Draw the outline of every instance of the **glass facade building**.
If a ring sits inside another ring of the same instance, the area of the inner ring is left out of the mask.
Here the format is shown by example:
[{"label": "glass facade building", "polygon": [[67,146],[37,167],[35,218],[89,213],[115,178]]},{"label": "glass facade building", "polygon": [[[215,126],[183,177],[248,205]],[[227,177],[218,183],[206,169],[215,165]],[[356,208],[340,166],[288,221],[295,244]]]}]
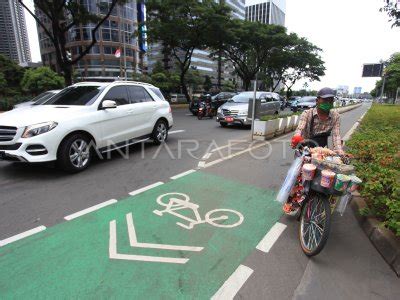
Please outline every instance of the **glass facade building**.
[{"label": "glass facade building", "polygon": [[[217,82],[218,72],[218,64],[217,60],[210,58],[210,51],[195,49],[192,58],[191,68],[197,70],[203,76],[209,76],[214,84]],[[148,59],[149,65],[149,71],[151,71],[157,61],[166,62],[172,68],[174,64],[173,62],[173,58],[168,55],[163,54],[163,48],[161,43],[149,45]],[[245,18],[245,0],[216,0],[214,1],[224,3],[232,9],[232,17],[244,20]],[[232,64],[228,62],[223,62],[221,67],[222,81],[227,80],[232,80],[233,78],[232,72],[234,71]]]},{"label": "glass facade building", "polygon": [[0,54],[4,55],[20,64],[25,64],[31,61],[31,57],[24,13],[23,8],[16,0],[0,0]]},{"label": "glass facade building", "polygon": [[271,0],[267,1],[263,0],[248,0],[247,3],[245,13],[246,20],[254,22],[260,22],[264,24],[272,24],[285,26],[285,0]]},{"label": "glass facade building", "polygon": [[[122,6],[115,6],[110,16],[100,27],[95,34],[97,42],[91,49],[89,53],[82,58],[74,67],[74,71],[80,80],[104,79],[111,78],[125,78],[125,64],[126,66],[126,74],[128,79],[132,78],[133,73],[139,73],[146,72],[147,68],[145,54],[139,51],[138,39],[135,34],[138,28],[137,15],[137,2],[134,0],[128,0],[126,4]],[[91,23],[72,27],[67,34],[67,48],[71,54],[72,60],[81,54],[84,50],[92,41],[92,30],[96,25]],[[55,57],[55,50],[42,28],[38,27],[39,39],[43,65],[50,65],[53,69],[57,69]],[[111,0],[81,0],[81,2],[91,14],[104,15],[109,11]],[[37,14],[44,23],[50,26],[49,19],[37,9]],[[119,48],[120,52],[120,57],[116,57],[116,53]]]}]

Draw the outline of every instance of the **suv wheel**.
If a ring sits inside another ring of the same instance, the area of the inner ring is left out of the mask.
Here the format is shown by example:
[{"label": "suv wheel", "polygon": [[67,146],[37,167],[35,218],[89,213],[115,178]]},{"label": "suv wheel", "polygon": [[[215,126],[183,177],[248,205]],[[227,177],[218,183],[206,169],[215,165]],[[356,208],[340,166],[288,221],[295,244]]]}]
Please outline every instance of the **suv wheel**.
[{"label": "suv wheel", "polygon": [[75,134],[66,138],[61,144],[58,151],[58,155],[57,162],[61,169],[66,171],[75,173],[82,171],[88,167],[91,161],[92,157],[92,151],[90,148],[90,139],[86,136],[82,134]]},{"label": "suv wheel", "polygon": [[168,136],[168,126],[165,120],[159,120],[154,127],[151,137],[156,145],[159,145],[167,140]]}]

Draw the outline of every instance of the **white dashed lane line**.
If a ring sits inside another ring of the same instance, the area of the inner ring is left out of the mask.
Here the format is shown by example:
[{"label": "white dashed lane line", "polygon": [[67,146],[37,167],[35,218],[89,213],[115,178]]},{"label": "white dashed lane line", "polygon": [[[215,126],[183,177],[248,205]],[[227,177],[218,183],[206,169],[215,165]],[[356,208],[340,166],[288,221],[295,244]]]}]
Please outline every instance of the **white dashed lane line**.
[{"label": "white dashed lane line", "polygon": [[275,243],[286,228],[287,226],[284,224],[278,222],[274,224],[274,225],[259,243],[256,248],[257,249],[263,252],[268,253],[274,244]]},{"label": "white dashed lane line", "polygon": [[98,210],[102,208],[118,202],[116,199],[112,199],[110,200],[109,200],[91,207],[85,209],[67,216],[63,218],[66,220],[69,221],[76,218],[94,211]]},{"label": "white dashed lane line", "polygon": [[190,174],[196,172],[196,170],[192,169],[190,170],[189,170],[185,172],[183,172],[174,176],[170,177],[170,179],[174,180],[185,176]]},{"label": "white dashed lane line", "polygon": [[176,130],[174,131],[169,131],[168,134],[174,134],[178,133],[185,132],[185,130]]},{"label": "white dashed lane line", "polygon": [[137,195],[153,188],[161,185],[165,183],[162,182],[157,182],[153,184],[152,184],[136,190],[129,193],[129,195],[133,196],[136,195]]},{"label": "white dashed lane line", "polygon": [[0,247],[2,247],[13,242],[20,240],[24,238],[35,234],[45,230],[47,228],[44,226],[39,226],[35,228],[34,228],[19,234],[13,236],[3,240],[0,240]]},{"label": "white dashed lane line", "polygon": [[214,295],[211,299],[214,300],[220,300],[233,299],[234,297],[253,272],[254,271],[250,268],[244,265],[240,265],[235,271],[225,282],[221,287]]}]

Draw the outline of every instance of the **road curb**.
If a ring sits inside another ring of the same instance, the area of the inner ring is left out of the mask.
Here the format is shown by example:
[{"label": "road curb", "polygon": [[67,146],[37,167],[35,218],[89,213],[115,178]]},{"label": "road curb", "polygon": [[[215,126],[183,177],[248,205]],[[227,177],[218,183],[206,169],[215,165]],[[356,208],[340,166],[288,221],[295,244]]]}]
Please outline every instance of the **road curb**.
[{"label": "road curb", "polygon": [[[255,140],[265,141],[268,140],[272,140],[283,135],[288,134],[288,133],[296,130],[297,126],[297,125],[293,126],[290,126],[290,128],[277,129],[274,133],[270,133],[266,136],[267,135],[254,135],[253,138]],[[355,104],[345,107],[341,107],[334,109],[334,110],[340,114],[347,112],[356,108],[360,107],[362,104]],[[356,122],[357,125],[353,130],[357,127],[363,116]],[[288,117],[290,117],[293,115],[289,115],[287,116],[282,116],[282,120]],[[264,121],[267,122],[269,121]]]},{"label": "road curb", "polygon": [[360,196],[353,196],[353,199],[350,204],[352,209],[359,224],[371,242],[383,258],[394,271],[399,278],[400,276],[400,237],[395,236],[395,234],[390,230],[382,226],[381,222],[373,217],[367,217],[360,214],[360,209],[367,207],[365,200]]}]

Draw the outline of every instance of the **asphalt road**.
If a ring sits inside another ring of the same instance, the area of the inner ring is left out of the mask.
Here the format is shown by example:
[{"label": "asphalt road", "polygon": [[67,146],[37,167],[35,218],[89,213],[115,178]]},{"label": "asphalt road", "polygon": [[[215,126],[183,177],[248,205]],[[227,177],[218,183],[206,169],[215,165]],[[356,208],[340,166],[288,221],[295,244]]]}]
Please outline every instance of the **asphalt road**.
[{"label": "asphalt road", "polygon": [[[226,188],[234,189],[237,182],[238,191],[231,203],[237,205],[239,211],[245,211],[246,207],[239,201],[251,198],[251,186],[260,193],[264,191],[273,192],[278,190],[293,159],[293,154],[289,146],[290,134],[274,140],[268,144],[248,152],[250,129],[238,127],[222,128],[213,119],[199,121],[185,110],[175,110],[174,115],[175,124],[167,144],[161,148],[148,144],[130,147],[126,158],[116,152],[107,160],[97,160],[87,171],[73,175],[69,175],[47,166],[39,165],[35,166],[0,162],[0,240],[40,225],[51,227],[64,221],[65,216],[110,199],[126,198],[129,192],[157,182],[168,182],[172,176],[198,167],[200,162],[204,163],[199,174],[182,181],[176,181],[175,186],[188,189],[196,187],[196,180],[204,184],[204,205],[210,205],[208,198],[218,201],[212,193],[214,179],[222,198]],[[316,258],[308,259],[302,253],[298,245],[297,234],[298,223],[294,220],[277,214],[276,210],[266,215],[266,220],[256,219],[257,207],[248,206],[256,212],[251,221],[253,234],[246,231],[241,239],[232,244],[234,238],[227,235],[228,241],[222,241],[221,247],[236,247],[246,249],[238,252],[232,266],[225,262],[228,274],[232,273],[229,268],[239,263],[254,271],[237,293],[235,298],[254,299],[395,299],[400,292],[398,280],[370,243],[358,225],[349,209],[343,217],[335,216],[330,239],[324,251]],[[242,243],[249,242],[250,238],[243,238],[250,235],[258,236],[262,227],[268,226],[277,220],[287,227],[269,252],[265,253],[254,249],[250,252]],[[368,104],[342,115],[342,137],[368,108]],[[216,266],[222,262],[222,257],[209,271],[209,276],[213,276]],[[236,140],[236,147],[223,147]],[[259,198],[251,205],[263,205]],[[219,151],[209,151],[219,147]],[[231,180],[227,184],[222,179]],[[253,197],[258,195],[255,190]]]},{"label": "asphalt road", "polygon": [[[65,216],[111,199],[120,199],[132,191],[159,181],[166,181],[172,176],[196,167],[203,156],[211,148],[225,145],[231,140],[245,140],[250,138],[250,129],[237,126],[223,128],[213,119],[198,120],[185,109],[177,109],[173,111],[174,125],[170,132],[178,131],[169,135],[168,143],[164,146],[158,147],[149,142],[142,145],[134,145],[122,153],[114,152],[109,159],[101,160],[97,159],[89,169],[82,173],[71,175],[63,172],[51,166],[22,164],[0,161],[0,240],[30,229],[39,225],[52,226],[63,221]],[[282,113],[288,114],[288,109]]]}]

